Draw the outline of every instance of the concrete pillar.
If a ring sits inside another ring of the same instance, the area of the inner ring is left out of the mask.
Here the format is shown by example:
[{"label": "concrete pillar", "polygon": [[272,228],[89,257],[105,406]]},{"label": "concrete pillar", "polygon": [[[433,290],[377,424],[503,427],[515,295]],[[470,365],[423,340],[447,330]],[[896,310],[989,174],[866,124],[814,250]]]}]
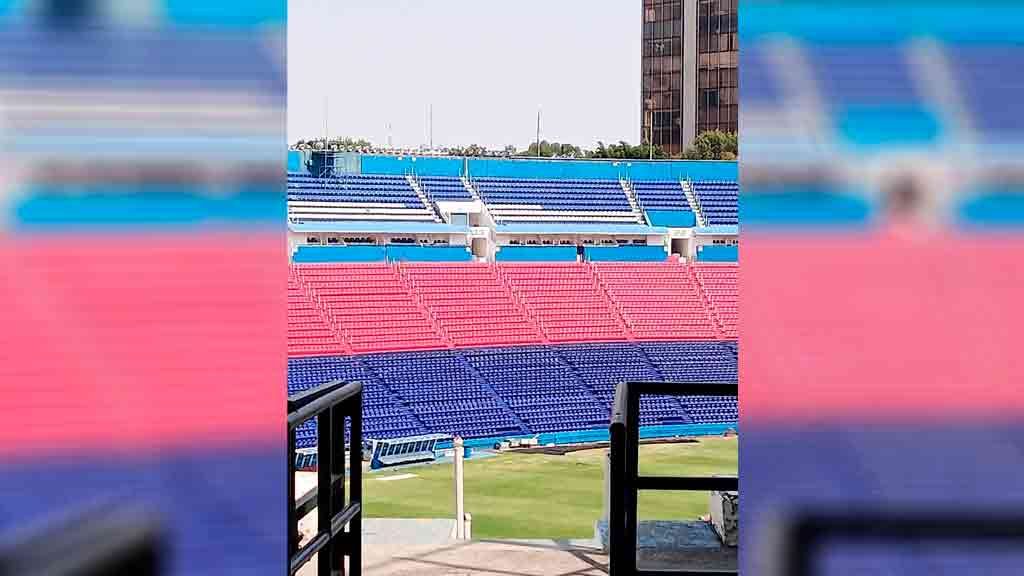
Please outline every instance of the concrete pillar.
[{"label": "concrete pillar", "polygon": [[682,62],[682,118],[681,151],[686,150],[692,143],[696,135],[697,115],[697,104],[700,94],[698,78],[698,13],[697,0],[682,0],[682,45],[683,49]]},{"label": "concrete pillar", "polygon": [[455,520],[456,518],[456,539],[461,540],[466,539],[465,522],[464,495],[464,478],[463,474],[464,454],[464,445],[462,437],[455,437],[453,442],[454,448],[455,499],[456,509]]}]

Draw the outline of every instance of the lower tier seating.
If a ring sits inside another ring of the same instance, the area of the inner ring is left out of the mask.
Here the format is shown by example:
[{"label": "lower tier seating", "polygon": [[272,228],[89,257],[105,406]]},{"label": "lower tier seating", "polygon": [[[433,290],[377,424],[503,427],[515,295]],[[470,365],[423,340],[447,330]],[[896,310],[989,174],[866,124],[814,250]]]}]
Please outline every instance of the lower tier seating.
[{"label": "lower tier seating", "polygon": [[[467,438],[585,430],[607,427],[616,383],[627,380],[698,382],[703,381],[737,382],[737,354],[734,342],[645,342],[637,343],[578,344],[390,353],[337,357],[306,357],[289,359],[288,384],[290,394],[339,378],[364,383],[364,437],[387,438],[433,433],[457,434]],[[738,414],[735,398],[690,397],[654,397],[641,400],[641,425],[657,425],[736,422]],[[296,432],[298,447],[309,446],[315,441],[315,426],[310,422]]]}]

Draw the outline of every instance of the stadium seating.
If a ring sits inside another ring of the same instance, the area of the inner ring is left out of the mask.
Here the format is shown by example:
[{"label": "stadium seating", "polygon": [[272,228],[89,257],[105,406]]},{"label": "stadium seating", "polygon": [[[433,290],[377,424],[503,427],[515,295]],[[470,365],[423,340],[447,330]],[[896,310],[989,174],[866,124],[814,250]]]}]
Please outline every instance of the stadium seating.
[{"label": "stadium seating", "polygon": [[394,395],[398,397],[431,433],[460,434],[466,437],[475,437],[524,432],[515,417],[488,386],[478,377],[459,352],[441,351],[442,352],[382,354],[363,357],[365,364]]},{"label": "stadium seating", "polygon": [[708,225],[738,225],[738,204],[739,186],[736,181],[693,181],[693,191],[701,210]]},{"label": "stadium seating", "polygon": [[418,196],[406,177],[398,175],[372,175],[350,174],[335,177],[323,178],[301,173],[288,173],[288,215],[292,222],[321,222],[345,220],[376,221],[417,221],[436,222],[440,220],[434,211]]},{"label": "stadium seating", "polygon": [[991,46],[959,46],[950,52],[950,61],[957,80],[956,85],[963,90],[964,100],[972,115],[974,126],[986,140],[994,142],[1018,139],[1024,131],[1024,117],[1016,113],[1009,113],[1006,102],[1020,102],[1024,94],[1024,87],[1011,75],[1005,74],[1006,70],[1019,70],[1024,61],[1024,52],[1018,44]]},{"label": "stadium seating", "polygon": [[441,330],[455,346],[474,346],[505,345],[542,342],[543,338],[535,322],[524,313],[492,265],[475,264],[444,264],[438,265],[412,264],[400,267],[402,275],[413,289]]},{"label": "stadium seating", "polygon": [[295,276],[294,269],[290,269],[288,281],[288,357],[311,355],[327,355],[344,353],[349,351],[342,340],[334,331],[322,313],[305,292]]},{"label": "stadium seating", "polygon": [[[598,429],[606,426],[615,385],[622,380],[736,381],[737,350],[733,340],[737,333],[737,264],[598,262],[295,264],[289,273],[289,393],[337,378],[362,381],[367,390],[365,437],[386,438],[434,433],[455,434],[468,438]],[[737,404],[729,398],[643,398],[641,416],[644,426],[735,422]],[[308,423],[296,433],[299,447],[314,443],[316,426]]]},{"label": "stadium seating", "polygon": [[500,271],[527,313],[536,320],[547,339],[552,342],[590,341],[623,341],[629,337],[628,331],[595,277],[591,266],[584,264],[557,263],[553,264],[512,264],[500,266]]},{"label": "stadium seating", "polygon": [[608,406],[601,403],[593,392],[578,379],[567,364],[553,349],[546,347],[523,347],[507,349],[466,351],[465,356],[477,371],[484,377],[531,431],[535,433],[583,429],[607,426],[609,419]]},{"label": "stadium seating", "polygon": [[563,222],[619,224],[643,224],[642,217],[634,212],[619,180],[476,178],[472,182],[497,223],[540,223]]},{"label": "stadium seating", "polygon": [[[288,391],[291,395],[334,380],[358,381],[364,383],[363,396],[363,426],[365,436],[373,438],[385,438],[415,435],[425,430],[424,426],[386,386],[373,379],[361,360],[351,357],[310,357],[299,359],[290,357],[288,369]],[[315,444],[315,420],[310,420],[297,430],[297,447],[308,447]]]},{"label": "stadium seating", "polygon": [[631,183],[636,194],[637,200],[643,210],[664,210],[692,212],[680,182],[669,181],[648,181],[638,180]]},{"label": "stadium seating", "polygon": [[890,143],[896,139],[905,144],[933,141],[939,133],[939,121],[927,107],[912,73],[906,47],[899,45],[816,46],[808,48],[809,60],[825,101],[829,105],[838,131],[851,144],[867,144]]},{"label": "stadium seating", "polygon": [[602,284],[632,333],[640,340],[672,340],[712,339],[721,338],[721,332],[716,327],[707,303],[702,299],[697,281],[687,273],[686,268],[675,262],[658,263],[597,263],[593,265]]},{"label": "stadium seating", "polygon": [[[736,283],[708,278],[707,293],[689,267],[674,261],[657,262],[543,263],[503,263],[301,264],[293,266],[295,282],[302,286],[309,300],[293,299],[303,323],[310,322],[309,301],[317,306],[322,318],[342,340],[337,345],[356,353],[465,347],[521,345],[554,342],[637,340],[716,340],[730,337],[730,318],[734,318]],[[326,337],[326,332],[311,331],[309,338]],[[296,355],[306,354],[303,347],[296,344]]]},{"label": "stadium seating", "polygon": [[419,185],[423,191],[432,202],[443,201],[472,201],[473,199],[471,195],[459,178],[432,176],[421,176],[417,178]]},{"label": "stadium seating", "polygon": [[297,276],[343,336],[353,352],[444,348],[446,343],[435,328],[426,311],[404,283],[396,266],[385,264],[323,264],[296,266]]},{"label": "stadium seating", "polygon": [[699,263],[689,267],[697,280],[703,294],[708,301],[713,315],[723,336],[729,339],[738,339],[738,265],[726,263],[721,264]]},{"label": "stadium seating", "polygon": [[[598,343],[375,354],[344,358],[294,358],[289,361],[289,390],[294,392],[334,378],[362,381],[366,392],[365,438],[390,438],[430,433],[456,434],[469,438],[606,428],[615,385],[622,380],[736,381],[736,351],[722,342],[648,342],[644,343]],[[735,399],[700,397],[682,399],[655,397],[641,400],[642,425],[736,422],[737,414]],[[311,438],[312,425],[302,431]]]}]

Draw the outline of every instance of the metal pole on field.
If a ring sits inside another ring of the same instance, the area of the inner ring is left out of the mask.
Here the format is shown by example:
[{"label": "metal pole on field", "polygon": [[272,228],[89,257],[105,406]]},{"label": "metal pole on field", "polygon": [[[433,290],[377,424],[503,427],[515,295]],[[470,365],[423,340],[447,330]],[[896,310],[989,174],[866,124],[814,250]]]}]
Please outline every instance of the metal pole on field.
[{"label": "metal pole on field", "polygon": [[465,539],[465,520],[464,497],[463,469],[464,447],[464,443],[462,437],[455,437],[453,442],[454,450],[455,495],[456,509],[456,539],[461,540]]}]

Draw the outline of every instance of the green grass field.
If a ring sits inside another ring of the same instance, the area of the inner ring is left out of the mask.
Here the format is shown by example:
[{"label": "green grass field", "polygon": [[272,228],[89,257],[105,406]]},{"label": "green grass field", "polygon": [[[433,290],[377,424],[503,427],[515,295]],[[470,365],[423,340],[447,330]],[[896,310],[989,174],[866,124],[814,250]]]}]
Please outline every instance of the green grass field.
[{"label": "green grass field", "polygon": [[[588,450],[560,456],[533,454],[504,454],[493,457],[467,461],[465,467],[465,509],[473,514],[473,538],[584,538],[592,536],[594,523],[603,513],[603,450]],[[451,464],[407,468],[398,471],[364,475],[364,509],[368,517],[419,518],[448,518],[454,515],[453,473]],[[639,472],[643,475],[693,475],[736,474],[738,466],[737,438],[708,437],[696,443],[641,446]],[[694,519],[708,512],[708,493],[658,492],[640,492],[640,519]],[[377,479],[403,473],[417,474],[416,478],[382,482]]]}]

